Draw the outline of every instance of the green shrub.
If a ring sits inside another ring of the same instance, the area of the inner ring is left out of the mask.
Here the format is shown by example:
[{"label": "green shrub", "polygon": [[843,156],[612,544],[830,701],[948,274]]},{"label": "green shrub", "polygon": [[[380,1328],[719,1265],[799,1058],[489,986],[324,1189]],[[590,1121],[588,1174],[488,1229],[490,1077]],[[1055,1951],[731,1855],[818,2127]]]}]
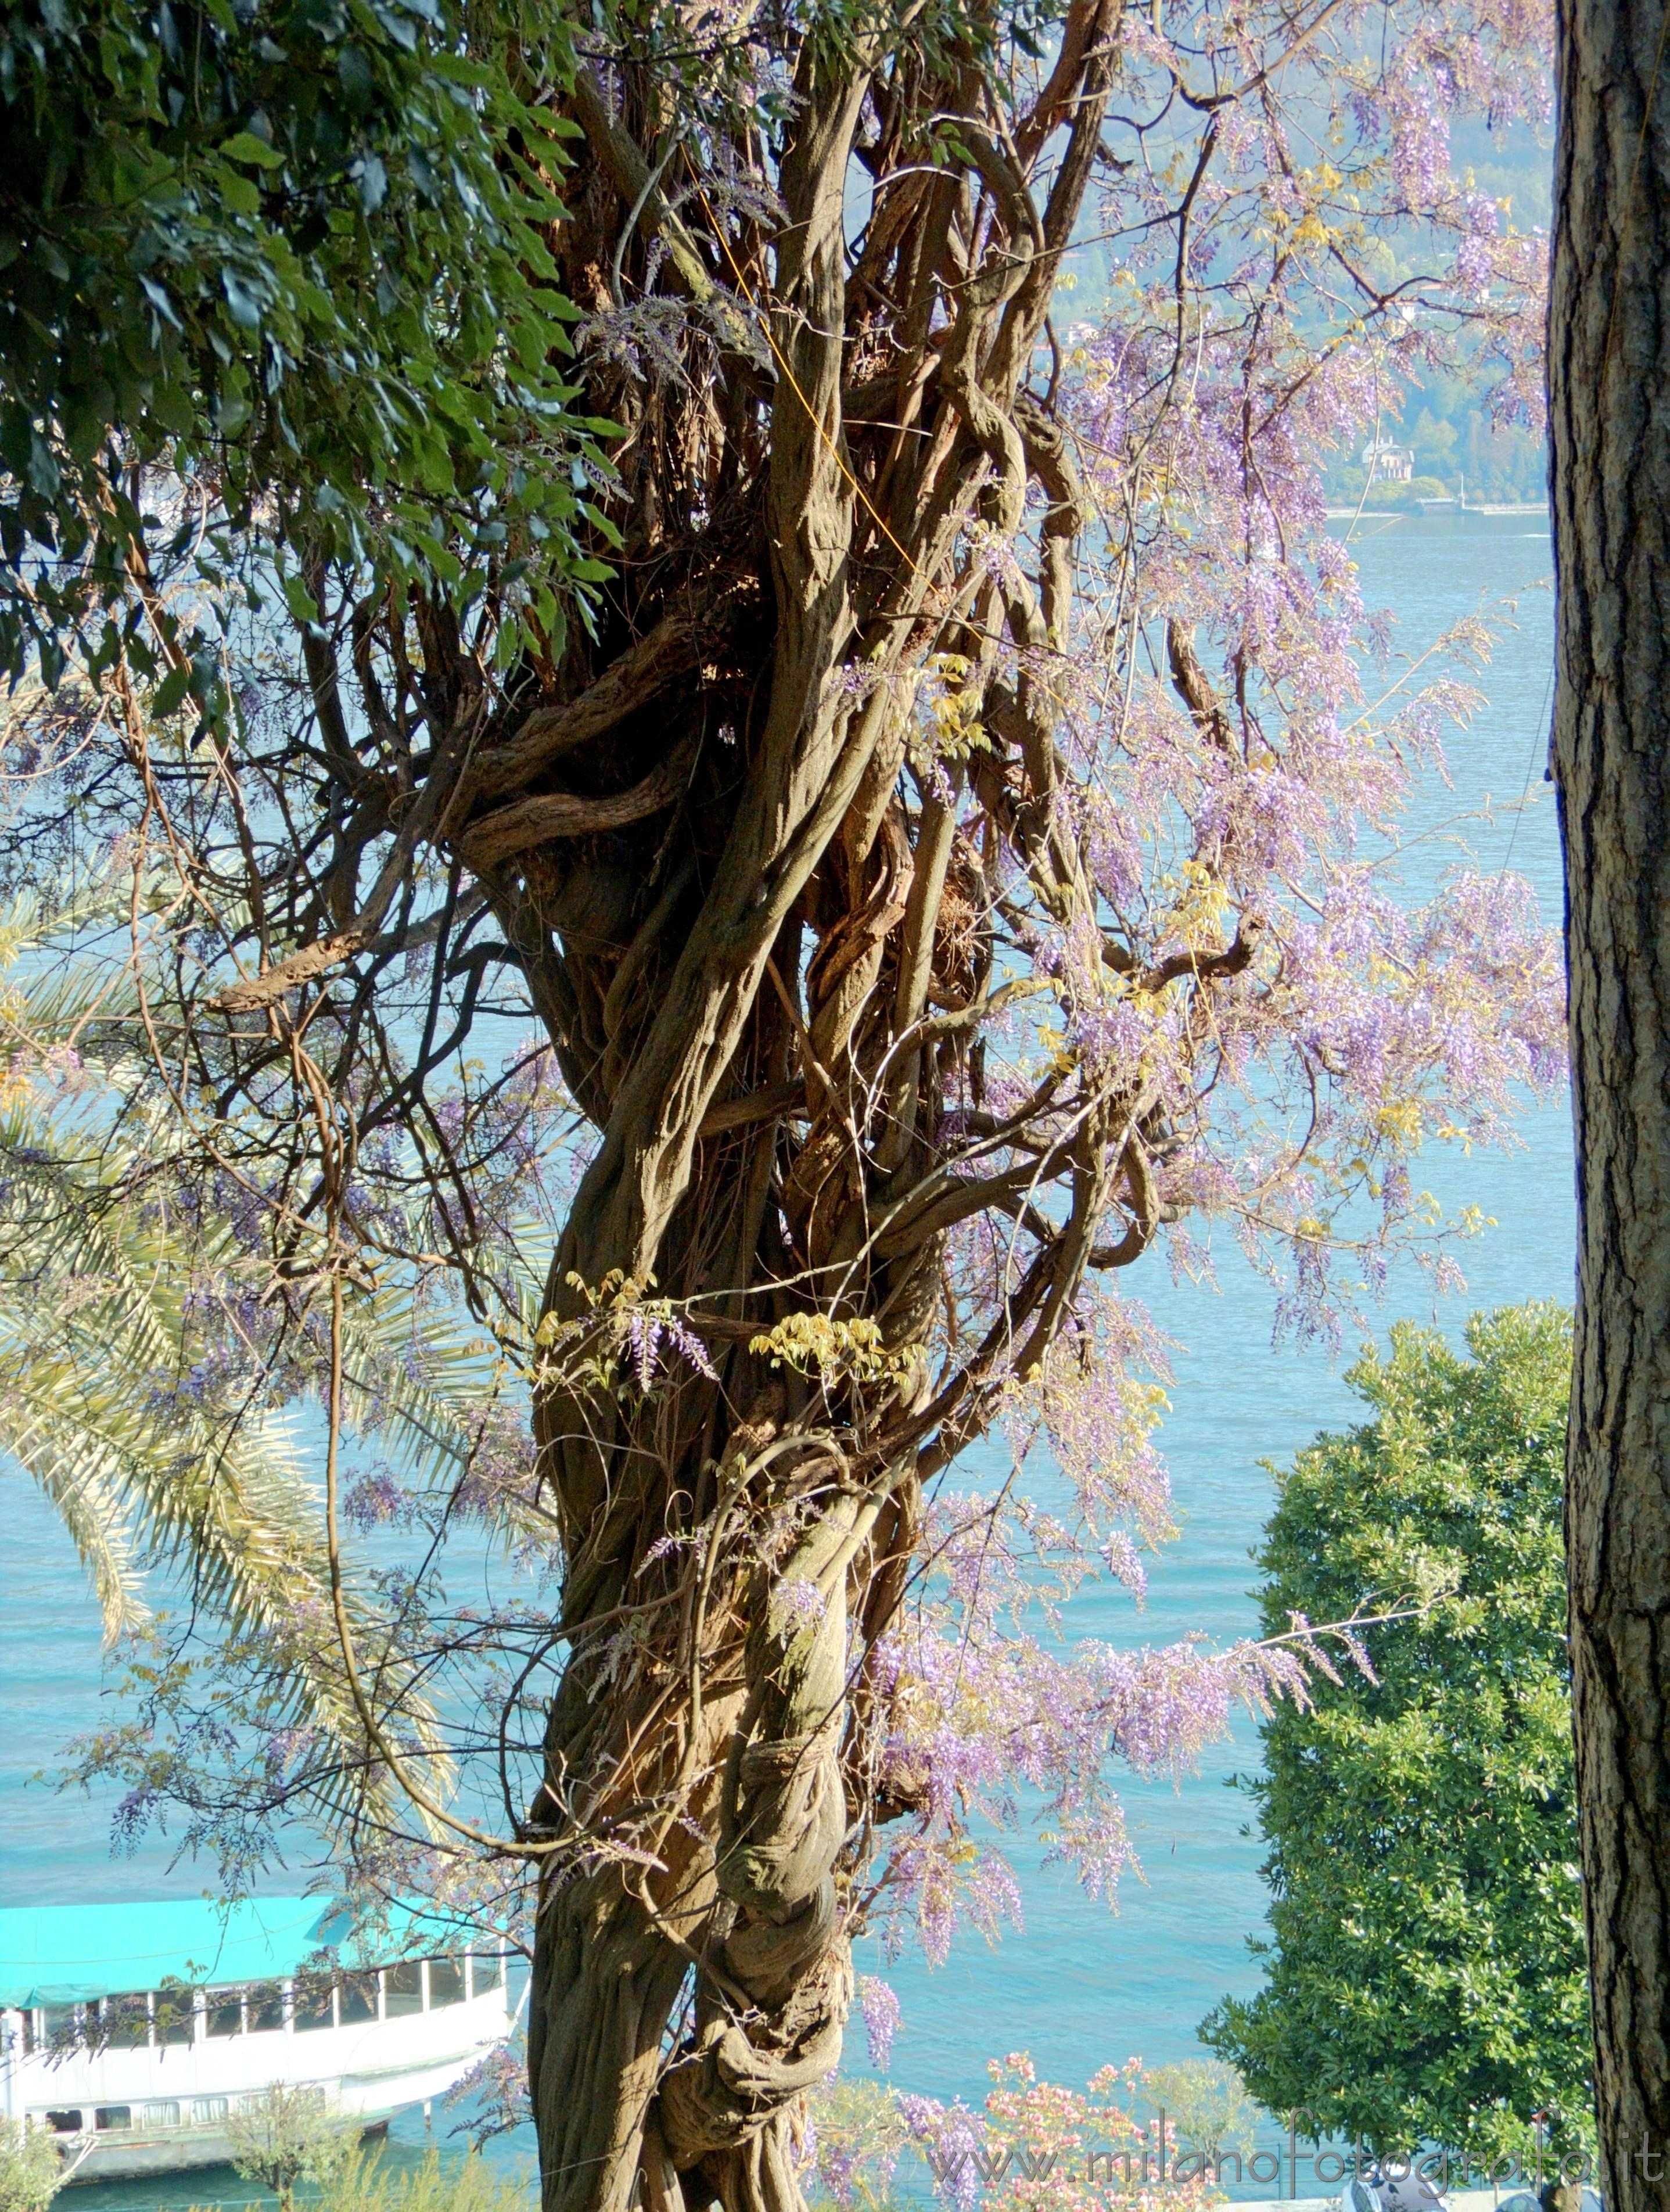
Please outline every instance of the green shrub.
[{"label": "green shrub", "polygon": [[276,2194],[288,2212],[299,2182],[306,2180],[324,2187],[358,2160],[357,2130],[353,2120],[331,2106],[318,2089],[275,2085],[258,2098],[251,2099],[232,2114],[227,2130],[237,2172]]},{"label": "green shrub", "polygon": [[416,2166],[401,2168],[385,2154],[380,2146],[369,2150],[359,2146],[319,2185],[317,2212],[528,2212],[533,2199],[529,2185],[494,2173],[477,2150],[446,2160],[437,2148],[429,2148]]},{"label": "green shrub", "polygon": [[58,2148],[41,2130],[26,2128],[13,2119],[0,2118],[0,2212],[43,2212],[64,2182],[64,2166]]},{"label": "green shrub", "polygon": [[1283,1704],[1264,1724],[1265,1775],[1246,1781],[1268,1851],[1271,1940],[1253,1944],[1267,1980],[1250,2001],[1226,2000],[1202,2027],[1203,2040],[1239,2068],[1252,2094],[1272,2112],[1308,2109],[1320,2127],[1394,2153],[1424,2141],[1484,2159],[1523,2146],[1535,2113],[1553,2108],[1555,2146],[1572,2148],[1589,2132],[1590,2053],[1564,1618],[1562,1486],[1570,1352],[1570,1317],[1552,1304],[1533,1304],[1473,1319],[1464,1359],[1430,1329],[1394,1328],[1389,1358],[1367,1352],[1349,1377],[1374,1418],[1345,1435],[1324,1434],[1284,1474],[1260,1559],[1266,1632],[1283,1632],[1297,1612],[1318,1623],[1416,1603],[1419,1614],[1374,1629],[1369,1639],[1376,1674],[1319,1683],[1313,1711]]},{"label": "green shrub", "polygon": [[1187,2151],[1203,2153],[1211,2161],[1225,2153],[1250,2158],[1260,2113],[1237,2073],[1218,2061],[1190,2061],[1146,2069],[1142,2077],[1143,2094],[1151,2111],[1163,2112],[1175,2126],[1178,2141]]},{"label": "green shrub", "polygon": [[[477,2149],[447,2158],[434,2146],[410,2165],[384,2142],[366,2142],[351,2119],[326,2106],[317,2093],[284,2090],[271,2094],[288,2101],[273,2118],[270,2130],[288,2154],[292,2172],[287,2187],[267,2177],[278,2169],[276,2158],[270,2154],[264,2171],[255,2167],[247,2151],[236,2160],[240,2172],[278,2191],[285,2204],[297,2204],[301,2212],[532,2212],[536,2197],[529,2181],[495,2174]],[[309,2106],[329,2115],[329,2132],[310,2128],[301,2112]],[[307,2145],[302,2165],[295,2164],[304,2136]],[[191,2207],[191,2212],[219,2212],[217,2208]],[[36,2212],[21,2201],[16,2212]],[[0,2212],[14,2212],[9,2203],[0,2202]]]}]

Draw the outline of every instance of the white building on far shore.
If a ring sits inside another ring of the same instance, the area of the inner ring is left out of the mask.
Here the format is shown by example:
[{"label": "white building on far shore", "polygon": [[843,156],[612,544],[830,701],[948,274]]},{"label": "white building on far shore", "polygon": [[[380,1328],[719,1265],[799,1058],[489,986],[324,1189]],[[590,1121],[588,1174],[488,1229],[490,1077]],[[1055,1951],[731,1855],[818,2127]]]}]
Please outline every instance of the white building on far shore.
[{"label": "white building on far shore", "polygon": [[1412,479],[1414,458],[1412,449],[1402,447],[1378,434],[1363,448],[1360,458],[1367,471],[1369,483],[1408,482]]}]

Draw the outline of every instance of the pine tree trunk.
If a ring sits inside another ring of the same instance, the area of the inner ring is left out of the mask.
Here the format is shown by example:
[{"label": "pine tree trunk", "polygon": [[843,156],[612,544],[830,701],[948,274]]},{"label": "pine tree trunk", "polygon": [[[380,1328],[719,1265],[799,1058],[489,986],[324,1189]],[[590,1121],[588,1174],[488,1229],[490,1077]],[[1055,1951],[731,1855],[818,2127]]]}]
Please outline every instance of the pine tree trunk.
[{"label": "pine tree trunk", "polygon": [[1578,1306],[1567,1506],[1576,1733],[1604,2188],[1609,2212],[1670,2205],[1670,131],[1662,0],[1563,0],[1559,52],[1560,119],[1550,359],[1558,615],[1554,752],[1565,848],[1579,1206]]}]

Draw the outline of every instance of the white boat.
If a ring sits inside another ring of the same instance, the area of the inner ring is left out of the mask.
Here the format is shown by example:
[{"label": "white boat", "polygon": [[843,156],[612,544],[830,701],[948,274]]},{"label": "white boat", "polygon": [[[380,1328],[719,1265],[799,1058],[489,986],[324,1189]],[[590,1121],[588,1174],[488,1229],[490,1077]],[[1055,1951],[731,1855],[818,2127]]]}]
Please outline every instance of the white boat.
[{"label": "white boat", "polygon": [[346,1923],[318,1899],[258,1899],[228,1907],[198,1902],[0,1908],[0,2112],[53,2138],[76,2180],[109,2179],[219,2163],[230,2157],[228,2122],[234,2109],[278,2086],[315,2089],[335,2108],[367,2128],[448,2091],[510,2033],[505,1955],[501,1949],[467,1946],[457,1924],[409,1905],[391,1914],[381,1961],[361,1957],[344,1940]]}]

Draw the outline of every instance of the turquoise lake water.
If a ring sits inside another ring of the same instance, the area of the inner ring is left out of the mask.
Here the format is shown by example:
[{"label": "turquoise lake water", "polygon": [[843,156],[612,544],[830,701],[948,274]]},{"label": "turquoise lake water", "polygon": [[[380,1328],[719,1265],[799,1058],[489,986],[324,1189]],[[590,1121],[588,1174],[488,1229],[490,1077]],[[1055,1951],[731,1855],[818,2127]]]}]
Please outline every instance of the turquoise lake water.
[{"label": "turquoise lake water", "polygon": [[[1123,1883],[1116,1914],[1082,1896],[1065,1871],[1042,1868],[1037,1850],[1017,1849],[1026,1924],[991,1948],[974,1939],[937,1971],[866,1957],[861,1968],[886,1974],[903,2006],[891,2077],[901,2087],[978,2100],[987,2057],[1024,2049],[1045,2076],[1079,2087],[1100,2065],[1138,2054],[1151,2064],[1200,2055],[1194,2028],[1222,1996],[1257,1987],[1245,1942],[1263,1923],[1258,1841],[1242,1833],[1249,1808],[1227,1778],[1256,1764],[1257,1733],[1245,1723],[1181,1787],[1130,1783],[1124,1801],[1145,1879]],[[1147,1608],[1094,1588],[1074,1604],[1069,1631],[1128,1644],[1169,1641],[1200,1627],[1227,1638],[1255,1626],[1248,1560],[1267,1510],[1270,1482],[1259,1461],[1286,1458],[1320,1428],[1350,1423],[1357,1402],[1326,1354],[1271,1347],[1272,1295],[1228,1254],[1216,1292],[1170,1284],[1163,1269],[1130,1287],[1178,1343],[1172,1412],[1162,1437],[1186,1526],[1179,1541],[1152,1565]],[[1482,678],[1489,709],[1448,740],[1449,787],[1429,776],[1418,794],[1400,878],[1414,899],[1448,866],[1511,866],[1532,878],[1551,922],[1560,914],[1558,855],[1552,788],[1544,782],[1551,653],[1550,550],[1546,531],[1516,524],[1468,532],[1403,522],[1360,526],[1354,544],[1369,600],[1394,611],[1400,649],[1417,652],[1457,617],[1515,598],[1517,623]],[[67,1540],[27,1483],[0,1469],[6,1527],[0,1562],[0,1899],[8,1904],[199,1893],[209,1872],[170,1865],[167,1840],[149,1840],[131,1860],[110,1856],[108,1799],[60,1795],[31,1779],[71,1735],[100,1721],[99,1621]],[[1533,1297],[1570,1297],[1573,1236],[1571,1133],[1563,1102],[1527,1115],[1518,1152],[1427,1158],[1423,1179],[1450,1208],[1475,1202],[1497,1224],[1461,1255],[1468,1288],[1437,1310],[1415,1268],[1394,1277],[1376,1328],[1410,1314],[1457,1334],[1469,1310]],[[203,2184],[79,2191],[82,2207],[186,2206],[207,2193]],[[211,2192],[229,2203],[249,2193],[237,2185]],[[527,2157],[531,2145],[511,2142],[497,2156]],[[848,2059],[865,2071],[856,2023]]]}]

